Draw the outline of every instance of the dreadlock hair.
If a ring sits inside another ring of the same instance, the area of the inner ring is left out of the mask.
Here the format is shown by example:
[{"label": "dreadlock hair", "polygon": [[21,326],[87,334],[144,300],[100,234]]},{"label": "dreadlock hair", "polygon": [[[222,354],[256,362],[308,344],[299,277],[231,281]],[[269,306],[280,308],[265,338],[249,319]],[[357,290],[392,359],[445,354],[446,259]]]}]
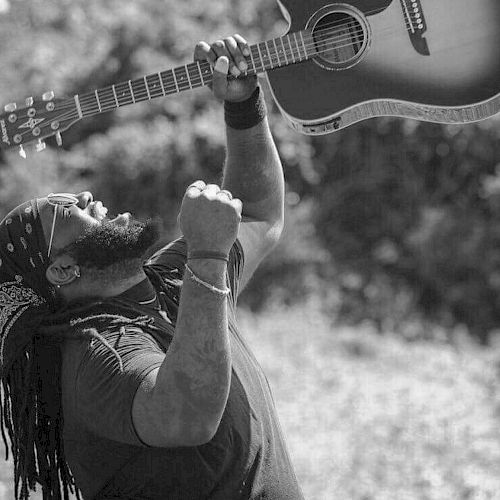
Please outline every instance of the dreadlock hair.
[{"label": "dreadlock hair", "polygon": [[28,500],[31,490],[36,490],[37,483],[42,486],[43,500],[69,500],[70,493],[81,499],[81,495],[66,460],[64,451],[61,376],[62,358],[60,346],[65,338],[75,338],[75,332],[83,338],[96,339],[104,344],[114,355],[123,371],[122,361],[118,353],[94,327],[84,327],[89,323],[98,323],[105,328],[119,328],[120,334],[125,333],[125,325],[130,324],[156,331],[151,318],[140,316],[126,304],[114,303],[123,310],[123,314],[101,314],[87,315],[94,307],[103,302],[93,302],[53,315],[41,324],[33,339],[3,377],[0,388],[0,429],[6,452],[6,461],[9,457],[9,449],[6,432],[10,440],[14,467],[15,500]]}]

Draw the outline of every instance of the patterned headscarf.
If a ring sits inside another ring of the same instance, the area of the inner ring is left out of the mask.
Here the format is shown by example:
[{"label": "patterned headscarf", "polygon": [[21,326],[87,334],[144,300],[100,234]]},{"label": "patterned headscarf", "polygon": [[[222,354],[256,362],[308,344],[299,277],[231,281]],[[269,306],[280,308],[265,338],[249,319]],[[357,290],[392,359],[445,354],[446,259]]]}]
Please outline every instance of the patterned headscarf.
[{"label": "patterned headscarf", "polygon": [[0,223],[0,376],[7,372],[14,361],[31,341],[41,321],[53,310],[56,296],[54,288],[45,277],[45,272],[48,266],[47,251],[37,200],[35,199],[24,203],[12,210]]}]

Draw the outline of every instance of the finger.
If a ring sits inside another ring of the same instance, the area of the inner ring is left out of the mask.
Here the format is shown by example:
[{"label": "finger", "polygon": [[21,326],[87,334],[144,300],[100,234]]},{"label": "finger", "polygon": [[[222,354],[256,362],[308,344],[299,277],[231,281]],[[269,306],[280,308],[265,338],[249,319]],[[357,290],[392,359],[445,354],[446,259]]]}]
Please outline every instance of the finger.
[{"label": "finger", "polygon": [[238,198],[233,198],[230,202],[230,203],[236,210],[241,220],[242,209],[242,205],[243,207],[242,201]]},{"label": "finger", "polygon": [[222,189],[217,193],[217,197],[221,198],[221,199],[230,201],[234,198],[233,197],[230,191]]},{"label": "finger", "polygon": [[199,196],[201,192],[205,189],[206,185],[204,181],[200,180],[197,180],[187,187],[185,195],[191,197],[195,197]]},{"label": "finger", "polygon": [[229,61],[226,55],[218,58],[215,64],[214,69],[212,84],[212,88],[215,96],[221,99],[224,99],[227,89],[227,76],[229,68]]},{"label": "finger", "polygon": [[202,60],[206,60],[213,66],[215,63],[217,56],[208,43],[204,41],[199,41],[195,47],[194,56],[194,61]]},{"label": "finger", "polygon": [[233,35],[233,36],[237,43],[241,51],[244,56],[250,56],[251,54],[250,48],[245,38],[238,34]]},{"label": "finger", "polygon": [[[228,58],[230,65],[229,63],[230,72],[236,77],[241,74],[240,70],[235,66],[234,67],[234,62],[229,50],[229,49],[226,45],[226,40],[218,40],[211,45],[212,50],[214,51],[218,58],[224,56]],[[234,44],[237,43],[233,40]]]},{"label": "finger", "polygon": [[240,75],[242,71],[246,71],[247,67],[246,63],[237,43],[234,37],[228,37],[223,40],[229,53],[231,58],[230,63],[230,72],[236,77]]},{"label": "finger", "polygon": [[[245,43],[244,39],[238,35],[233,35],[235,36],[225,39],[228,49],[236,65],[242,73],[246,73],[248,67],[243,50]],[[238,39],[243,40],[243,46],[238,40]]]},{"label": "finger", "polygon": [[220,190],[219,186],[218,186],[214,184],[208,184],[203,191],[203,196],[207,197],[209,199],[215,199]]}]

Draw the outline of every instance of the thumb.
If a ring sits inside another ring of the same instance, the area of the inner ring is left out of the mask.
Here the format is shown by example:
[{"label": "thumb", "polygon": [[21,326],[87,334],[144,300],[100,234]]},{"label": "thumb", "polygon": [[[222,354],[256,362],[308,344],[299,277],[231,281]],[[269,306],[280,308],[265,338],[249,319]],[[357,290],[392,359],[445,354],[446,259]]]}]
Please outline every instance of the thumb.
[{"label": "thumb", "polygon": [[213,81],[213,91],[216,97],[223,99],[225,98],[227,87],[227,76],[229,68],[229,59],[225,56],[221,56],[216,60],[214,68]]}]

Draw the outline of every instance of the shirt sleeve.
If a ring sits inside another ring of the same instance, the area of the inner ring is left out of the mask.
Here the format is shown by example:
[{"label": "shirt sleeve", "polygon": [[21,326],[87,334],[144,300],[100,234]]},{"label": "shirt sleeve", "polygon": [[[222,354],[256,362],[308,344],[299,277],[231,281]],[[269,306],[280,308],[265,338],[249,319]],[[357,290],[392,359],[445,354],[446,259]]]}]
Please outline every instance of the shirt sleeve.
[{"label": "shirt sleeve", "polygon": [[[150,266],[161,275],[166,278],[171,276],[171,273],[177,270],[182,277],[187,256],[187,245],[184,238],[179,238],[156,252],[145,264]],[[237,300],[240,280],[242,275],[244,263],[244,254],[242,246],[238,239],[236,240],[231,249],[229,255],[227,278],[227,286],[231,289],[230,297],[232,306],[235,307]]]},{"label": "shirt sleeve", "polygon": [[152,337],[136,327],[128,327],[120,332],[112,333],[107,332],[104,338],[106,343],[97,338],[92,339],[84,353],[75,379],[75,398],[76,414],[84,426],[99,436],[123,443],[141,446],[145,446],[138,436],[132,420],[132,406],[135,393],[148,373],[161,365],[166,354]]}]

